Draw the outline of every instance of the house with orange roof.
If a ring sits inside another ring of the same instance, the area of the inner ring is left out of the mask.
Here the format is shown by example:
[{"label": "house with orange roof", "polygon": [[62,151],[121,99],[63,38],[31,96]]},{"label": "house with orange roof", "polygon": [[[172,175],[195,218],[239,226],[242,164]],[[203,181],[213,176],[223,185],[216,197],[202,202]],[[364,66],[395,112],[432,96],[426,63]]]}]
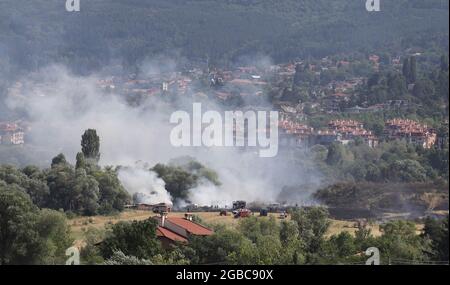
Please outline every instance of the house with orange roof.
[{"label": "house with orange roof", "polygon": [[172,244],[177,243],[187,243],[190,236],[208,236],[212,235],[214,231],[200,224],[193,221],[191,214],[185,214],[185,218],[177,217],[168,217],[166,212],[161,214],[161,215],[154,217],[158,222],[157,232],[156,233],[158,238],[161,242],[163,247],[168,247]]}]

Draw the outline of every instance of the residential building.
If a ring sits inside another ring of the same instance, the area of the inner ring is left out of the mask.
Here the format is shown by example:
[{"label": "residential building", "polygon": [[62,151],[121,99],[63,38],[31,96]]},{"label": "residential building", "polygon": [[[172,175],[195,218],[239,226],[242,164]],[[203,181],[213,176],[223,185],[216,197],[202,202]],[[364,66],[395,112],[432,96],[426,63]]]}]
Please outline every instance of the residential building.
[{"label": "residential building", "polygon": [[22,128],[16,123],[12,123],[4,122],[5,123],[0,123],[0,144],[19,145],[26,143],[24,138],[25,134]]},{"label": "residential building", "polygon": [[192,220],[192,215],[188,213],[185,214],[185,218],[177,217],[168,217],[166,213],[161,213],[159,216],[153,217],[158,221],[157,234],[158,239],[162,242],[162,246],[167,248],[172,244],[180,242],[183,243],[187,243],[190,236],[208,236],[213,235],[214,231]]},{"label": "residential building", "polygon": [[362,139],[365,143],[371,147],[376,147],[378,144],[378,139],[371,131],[367,131],[362,123],[354,120],[331,120],[328,125],[329,130],[338,133],[342,136],[341,140],[344,141],[349,141],[347,142],[353,141],[358,138]]},{"label": "residential building", "polygon": [[400,119],[396,119],[388,120],[385,125],[385,135],[390,139],[400,139],[405,140],[409,143],[419,145],[424,148],[428,149],[432,147],[436,144],[437,138],[436,132],[425,124],[421,124],[418,122],[408,119]]}]

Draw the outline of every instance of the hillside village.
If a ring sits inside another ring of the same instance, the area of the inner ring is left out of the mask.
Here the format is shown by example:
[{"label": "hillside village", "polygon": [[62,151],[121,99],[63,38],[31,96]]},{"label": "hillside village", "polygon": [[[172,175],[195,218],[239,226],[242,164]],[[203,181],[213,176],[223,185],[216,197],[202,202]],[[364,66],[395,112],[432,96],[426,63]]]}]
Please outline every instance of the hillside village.
[{"label": "hillside village", "polygon": [[[407,114],[409,109],[421,107],[407,99],[389,100],[371,105],[367,102],[361,102],[360,98],[363,86],[368,82],[370,74],[379,72],[380,67],[402,73],[402,60],[412,57],[421,57],[421,53],[414,49],[406,51],[404,55],[382,60],[380,55],[371,54],[366,58],[359,58],[351,60],[346,57],[324,58],[314,61],[299,60],[290,63],[271,65],[239,66],[231,69],[215,68],[199,64],[186,67],[179,71],[161,72],[144,76],[139,74],[109,76],[97,81],[98,88],[108,93],[120,94],[131,104],[137,104],[150,98],[176,98],[188,97],[194,100],[212,100],[226,108],[243,109],[275,109],[279,111],[280,139],[292,140],[296,146],[312,146],[316,144],[327,145],[336,142],[344,144],[360,140],[371,147],[376,147],[380,141],[401,140],[425,148],[442,147],[444,141],[448,140],[447,134],[439,134],[433,127],[415,120],[392,116],[384,121],[384,128],[376,134],[356,118],[366,114],[381,114],[385,112]],[[0,122],[0,144],[20,145],[26,142],[26,123],[20,122]],[[28,88],[23,83],[17,82],[9,90],[9,96],[19,96]],[[331,118],[320,127],[310,126],[310,118],[325,116]],[[307,98],[293,100],[290,94],[296,87],[307,91]],[[407,87],[410,92],[414,89],[414,83],[410,83]],[[368,74],[362,77],[360,73]],[[291,87],[288,82],[294,82]],[[348,118],[338,118],[343,115]]]},{"label": "hillside village", "polygon": [[24,140],[25,135],[24,128],[20,126],[20,124],[19,123],[11,122],[0,122],[0,144],[9,145],[21,145],[25,143],[25,138]]}]

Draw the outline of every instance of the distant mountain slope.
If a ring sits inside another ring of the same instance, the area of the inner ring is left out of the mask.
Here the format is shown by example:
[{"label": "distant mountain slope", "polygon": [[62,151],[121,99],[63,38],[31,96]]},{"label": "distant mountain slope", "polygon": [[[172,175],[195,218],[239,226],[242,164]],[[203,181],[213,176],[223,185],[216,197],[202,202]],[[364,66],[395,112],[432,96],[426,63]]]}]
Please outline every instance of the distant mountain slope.
[{"label": "distant mountain slope", "polygon": [[448,49],[448,1],[434,0],[382,0],[382,11],[369,13],[365,9],[365,0],[276,0],[88,0],[81,0],[81,13],[69,13],[65,11],[63,0],[1,0],[0,5],[0,68],[12,71],[35,68],[51,61],[58,61],[81,69],[92,70],[117,58],[131,65],[150,55],[173,52],[190,59],[204,60],[207,54],[213,62],[226,62],[247,54],[263,53],[269,55],[278,62],[297,57],[316,56],[345,51],[368,50],[379,47],[398,46],[413,41],[422,45],[433,40]]}]

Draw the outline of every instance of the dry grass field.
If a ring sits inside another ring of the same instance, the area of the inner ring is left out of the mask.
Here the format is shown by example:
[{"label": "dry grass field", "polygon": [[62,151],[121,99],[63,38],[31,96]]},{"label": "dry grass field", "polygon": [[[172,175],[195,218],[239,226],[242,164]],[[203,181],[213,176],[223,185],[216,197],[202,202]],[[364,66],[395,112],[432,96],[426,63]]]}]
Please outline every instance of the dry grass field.
[{"label": "dry grass field", "polygon": [[[103,229],[107,226],[122,221],[144,220],[148,218],[157,215],[149,211],[127,210],[115,216],[105,216],[83,217],[74,218],[69,220],[69,224],[71,228],[73,236],[78,243],[84,239],[84,233],[90,226],[99,229]],[[224,224],[231,227],[235,227],[238,223],[240,219],[235,219],[232,215],[228,214],[228,216],[220,216],[218,212],[197,212],[192,214],[199,216],[203,222],[208,225],[220,224]],[[355,222],[350,221],[330,220],[331,224],[327,236],[330,236],[345,231],[354,234],[357,229],[355,226]],[[370,227],[374,236],[379,236],[381,233],[378,224],[373,224],[368,226]],[[177,217],[184,217],[184,212],[173,212],[168,215],[170,216]],[[279,215],[280,214],[270,213],[269,216],[273,216],[280,222]],[[255,213],[255,217],[259,217],[259,213]],[[268,217],[260,217],[264,219]]]}]

